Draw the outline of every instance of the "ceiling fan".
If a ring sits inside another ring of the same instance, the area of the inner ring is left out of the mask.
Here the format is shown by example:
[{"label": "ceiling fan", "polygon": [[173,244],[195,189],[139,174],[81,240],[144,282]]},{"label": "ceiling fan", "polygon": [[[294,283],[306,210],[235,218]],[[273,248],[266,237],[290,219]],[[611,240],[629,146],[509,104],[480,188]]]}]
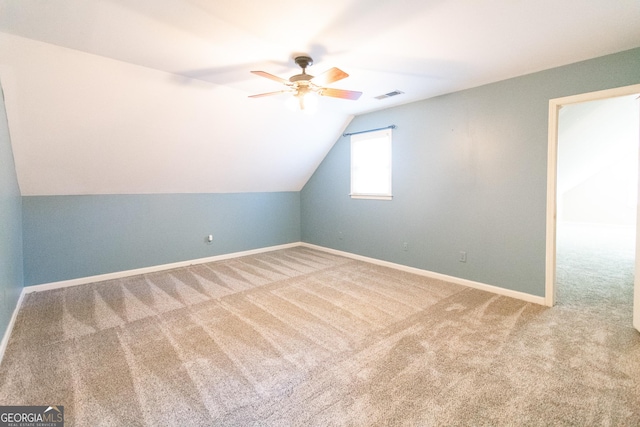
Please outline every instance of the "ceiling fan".
[{"label": "ceiling fan", "polygon": [[285,85],[287,89],[273,92],[251,95],[250,98],[256,98],[287,93],[293,93],[293,96],[297,98],[299,109],[304,110],[309,101],[309,95],[315,94],[337,98],[353,100],[357,100],[362,94],[362,92],[323,87],[326,85],[348,77],[348,74],[338,68],[334,67],[315,77],[306,73],[306,68],[314,63],[312,58],[305,55],[301,55],[294,58],[295,63],[302,68],[302,73],[292,76],[287,80],[263,71],[251,71],[251,73],[276,81]]}]

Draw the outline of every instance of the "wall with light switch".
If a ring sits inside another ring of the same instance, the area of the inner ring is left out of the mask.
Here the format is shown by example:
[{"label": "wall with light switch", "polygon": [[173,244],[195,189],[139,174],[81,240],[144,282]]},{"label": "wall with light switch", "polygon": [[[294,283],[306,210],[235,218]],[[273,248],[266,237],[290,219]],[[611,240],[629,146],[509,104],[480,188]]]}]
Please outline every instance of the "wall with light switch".
[{"label": "wall with light switch", "polygon": [[350,199],[350,144],[348,136],[340,138],[301,192],[302,241],[542,297],[545,290],[545,257],[548,127],[549,99],[640,83],[640,48],[629,51],[524,76],[393,108],[373,112],[356,117],[346,129],[349,133],[396,124],[393,133],[393,201]]}]

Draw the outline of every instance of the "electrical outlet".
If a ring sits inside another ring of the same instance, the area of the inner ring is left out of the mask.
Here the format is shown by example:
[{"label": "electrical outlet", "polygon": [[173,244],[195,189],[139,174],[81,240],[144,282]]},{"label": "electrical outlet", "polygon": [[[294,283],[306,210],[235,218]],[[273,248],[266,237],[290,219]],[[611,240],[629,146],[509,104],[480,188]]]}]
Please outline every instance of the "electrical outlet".
[{"label": "electrical outlet", "polygon": [[211,235],[206,236],[205,241],[207,244],[211,244],[213,241],[213,235],[209,234]]},{"label": "electrical outlet", "polygon": [[340,232],[339,230],[338,235],[339,240],[343,240],[344,238],[343,232],[341,230]]},{"label": "electrical outlet", "polygon": [[408,242],[404,242],[403,245],[403,251],[408,251]]},{"label": "electrical outlet", "polygon": [[459,261],[462,262],[467,262],[467,253],[464,251],[460,251]]}]

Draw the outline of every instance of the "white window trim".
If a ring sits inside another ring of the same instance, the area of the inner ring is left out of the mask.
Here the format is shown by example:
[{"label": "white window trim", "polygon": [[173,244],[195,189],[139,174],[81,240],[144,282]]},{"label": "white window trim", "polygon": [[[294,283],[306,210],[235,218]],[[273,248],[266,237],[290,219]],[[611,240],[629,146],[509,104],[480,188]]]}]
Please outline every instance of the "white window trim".
[{"label": "white window trim", "polygon": [[[392,177],[393,173],[392,150],[392,129],[384,129],[381,130],[358,134],[351,135],[351,160],[350,169],[351,191],[349,195],[352,199],[388,200],[392,200],[393,196],[392,193]],[[387,135],[389,142],[389,170],[388,183],[389,193],[359,193],[353,191],[353,175],[354,171],[353,160],[354,142],[356,143],[372,139],[380,138],[383,135]]]},{"label": "white window trim", "polygon": [[349,194],[349,196],[353,199],[361,199],[382,200],[392,200],[393,196],[392,195],[386,196],[382,195],[378,195],[358,194]]}]

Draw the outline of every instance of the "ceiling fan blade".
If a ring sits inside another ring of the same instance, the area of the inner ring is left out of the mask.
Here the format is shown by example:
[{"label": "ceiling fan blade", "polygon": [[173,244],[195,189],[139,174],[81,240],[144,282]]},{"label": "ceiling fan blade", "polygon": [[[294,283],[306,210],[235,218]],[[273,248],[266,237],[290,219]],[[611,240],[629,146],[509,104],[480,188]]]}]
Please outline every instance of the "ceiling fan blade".
[{"label": "ceiling fan blade", "polygon": [[324,86],[345,78],[349,76],[347,73],[338,68],[334,67],[317,76],[312,79],[311,82],[319,86]]},{"label": "ceiling fan blade", "polygon": [[344,99],[357,100],[362,94],[362,92],[345,90],[330,88],[322,88],[319,92],[321,96],[326,96]]},{"label": "ceiling fan blade", "polygon": [[253,74],[267,78],[283,84],[287,84],[291,83],[289,81],[269,73],[262,71],[251,71]]},{"label": "ceiling fan blade", "polygon": [[259,94],[248,96],[251,98],[256,98],[269,96],[276,95],[283,93],[287,93],[292,91],[288,90],[280,90],[282,91],[278,91],[272,92]]}]

